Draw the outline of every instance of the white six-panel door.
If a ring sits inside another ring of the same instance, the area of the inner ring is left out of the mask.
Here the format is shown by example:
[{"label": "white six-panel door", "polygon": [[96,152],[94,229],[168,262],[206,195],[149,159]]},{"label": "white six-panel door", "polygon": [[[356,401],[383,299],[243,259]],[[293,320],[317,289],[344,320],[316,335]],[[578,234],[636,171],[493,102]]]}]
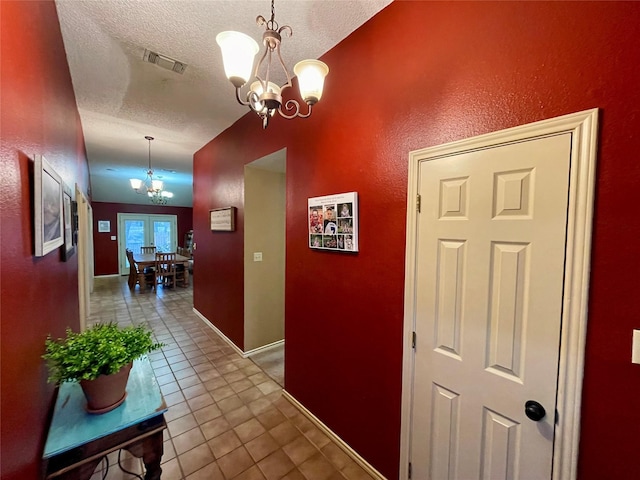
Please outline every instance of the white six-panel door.
[{"label": "white six-panel door", "polygon": [[[419,480],[501,478],[575,480],[577,476],[582,378],[585,352],[598,111],[593,109],[411,152],[409,158],[402,407],[400,479]],[[524,415],[527,400],[536,400],[547,412],[541,417],[539,409]]]},{"label": "white six-panel door", "polygon": [[[543,479],[551,476],[560,332],[571,134],[558,135],[420,162],[419,177],[421,212],[418,216],[418,238],[416,278],[416,330],[418,340],[415,353],[414,428],[412,443],[413,471],[416,479]],[[525,401],[536,400],[548,411],[545,417],[537,422],[525,417]]]}]

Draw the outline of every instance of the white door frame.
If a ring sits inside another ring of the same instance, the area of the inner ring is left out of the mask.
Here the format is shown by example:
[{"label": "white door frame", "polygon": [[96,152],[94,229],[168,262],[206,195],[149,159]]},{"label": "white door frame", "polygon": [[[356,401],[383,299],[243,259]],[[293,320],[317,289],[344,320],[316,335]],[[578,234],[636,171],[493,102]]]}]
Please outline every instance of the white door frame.
[{"label": "white door frame", "polygon": [[592,225],[594,198],[598,109],[591,109],[442,145],[410,152],[409,157],[406,244],[403,361],[402,410],[401,423],[400,480],[407,479],[409,472],[414,364],[414,351],[412,347],[412,335],[415,328],[416,294],[416,258],[418,174],[419,161],[447,157],[470,151],[561,133],[572,133],[567,224],[567,231],[560,354],[559,359],[557,410],[558,418],[554,440],[553,480],[576,479],[580,426],[582,381],[583,375],[586,334]]},{"label": "white door frame", "polygon": [[76,183],[76,196],[78,219],[78,276],[80,332],[86,328],[86,322],[90,314],[90,295],[93,291],[94,266],[93,245],[93,218],[91,205],[86,197]]}]

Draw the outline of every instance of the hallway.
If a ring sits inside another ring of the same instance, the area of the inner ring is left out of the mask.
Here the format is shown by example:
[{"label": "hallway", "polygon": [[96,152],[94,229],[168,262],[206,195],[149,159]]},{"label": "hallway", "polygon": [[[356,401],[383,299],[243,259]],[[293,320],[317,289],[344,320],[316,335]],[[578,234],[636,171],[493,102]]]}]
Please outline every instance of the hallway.
[{"label": "hallway", "polygon": [[[89,323],[116,321],[121,325],[147,323],[152,328],[157,340],[166,344],[163,349],[148,355],[169,410],[165,415],[168,427],[165,433],[162,480],[362,480],[372,478],[338,446],[282,396],[282,388],[251,360],[240,356],[193,312],[192,288],[169,290],[159,289],[158,294],[128,290],[126,277],[96,278],[94,292],[91,297],[91,315]],[[124,473],[119,467],[116,452],[108,456],[110,465],[107,471],[104,460],[90,480],[121,480],[141,477]],[[139,474],[144,471],[141,461],[124,452],[120,463],[125,469]]]}]

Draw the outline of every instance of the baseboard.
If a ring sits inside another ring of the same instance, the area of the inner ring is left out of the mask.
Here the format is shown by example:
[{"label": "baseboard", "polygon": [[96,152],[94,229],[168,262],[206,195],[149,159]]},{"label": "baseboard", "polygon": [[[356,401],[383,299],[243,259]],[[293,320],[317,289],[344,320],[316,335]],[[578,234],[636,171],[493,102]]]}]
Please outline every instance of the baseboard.
[{"label": "baseboard", "polygon": [[113,278],[117,277],[119,278],[124,276],[128,276],[125,274],[126,275],[114,274],[107,274],[105,275],[94,275],[94,279],[96,279],[101,278],[99,279],[108,278]]},{"label": "baseboard", "polygon": [[202,314],[194,307],[193,310],[196,315],[210,328],[216,333],[227,343],[240,355],[244,358],[245,354],[240,348],[223,333],[216,327]]},{"label": "baseboard", "polygon": [[246,359],[246,357],[250,357],[255,354],[264,352],[272,349],[277,348],[284,344],[285,340],[283,339],[278,341],[246,351],[243,355]]},{"label": "baseboard", "polygon": [[289,393],[283,389],[282,392],[284,398],[285,398],[293,405],[306,417],[313,423],[352,459],[374,479],[379,480],[386,480],[386,478],[372,466],[354,450],[323,423],[312,413],[308,410]]}]

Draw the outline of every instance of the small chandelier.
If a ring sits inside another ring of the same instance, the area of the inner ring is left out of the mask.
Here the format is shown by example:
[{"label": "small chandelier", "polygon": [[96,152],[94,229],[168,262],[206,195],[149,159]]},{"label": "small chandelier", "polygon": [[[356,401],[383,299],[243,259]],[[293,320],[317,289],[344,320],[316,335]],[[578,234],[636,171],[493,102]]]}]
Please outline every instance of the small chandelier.
[{"label": "small chandelier", "polygon": [[163,205],[167,204],[168,200],[173,197],[173,193],[168,191],[163,190],[163,181],[155,179],[153,179],[153,171],[151,165],[151,153],[150,149],[151,142],[155,138],[150,136],[143,137],[149,142],[148,165],[145,180],[135,179],[130,179],[131,187],[139,194],[147,194],[152,204]]},{"label": "small chandelier", "polygon": [[[225,74],[235,87],[237,101],[242,105],[246,105],[263,120],[263,128],[267,127],[270,118],[277,112],[286,119],[298,117],[305,118],[311,115],[313,105],[319,101],[322,95],[324,79],[330,69],[326,64],[317,60],[304,60],[296,64],[293,70],[298,79],[300,95],[308,107],[306,112],[302,112],[299,101],[291,99],[282,104],[282,92],[292,86],[291,77],[285,65],[280,52],[280,45],[283,33],[290,38],[293,33],[291,26],[280,26],[275,20],[274,0],[271,0],[271,17],[268,22],[261,14],[255,21],[260,26],[266,26],[263,36],[264,52],[253,73],[255,80],[250,84],[248,93],[243,97],[239,90],[249,81],[255,56],[259,49],[258,44],[248,35],[233,31],[225,31],[218,34],[216,40],[222,51]],[[274,51],[281,68],[286,76],[287,82],[281,87],[270,81],[271,67]]]}]

